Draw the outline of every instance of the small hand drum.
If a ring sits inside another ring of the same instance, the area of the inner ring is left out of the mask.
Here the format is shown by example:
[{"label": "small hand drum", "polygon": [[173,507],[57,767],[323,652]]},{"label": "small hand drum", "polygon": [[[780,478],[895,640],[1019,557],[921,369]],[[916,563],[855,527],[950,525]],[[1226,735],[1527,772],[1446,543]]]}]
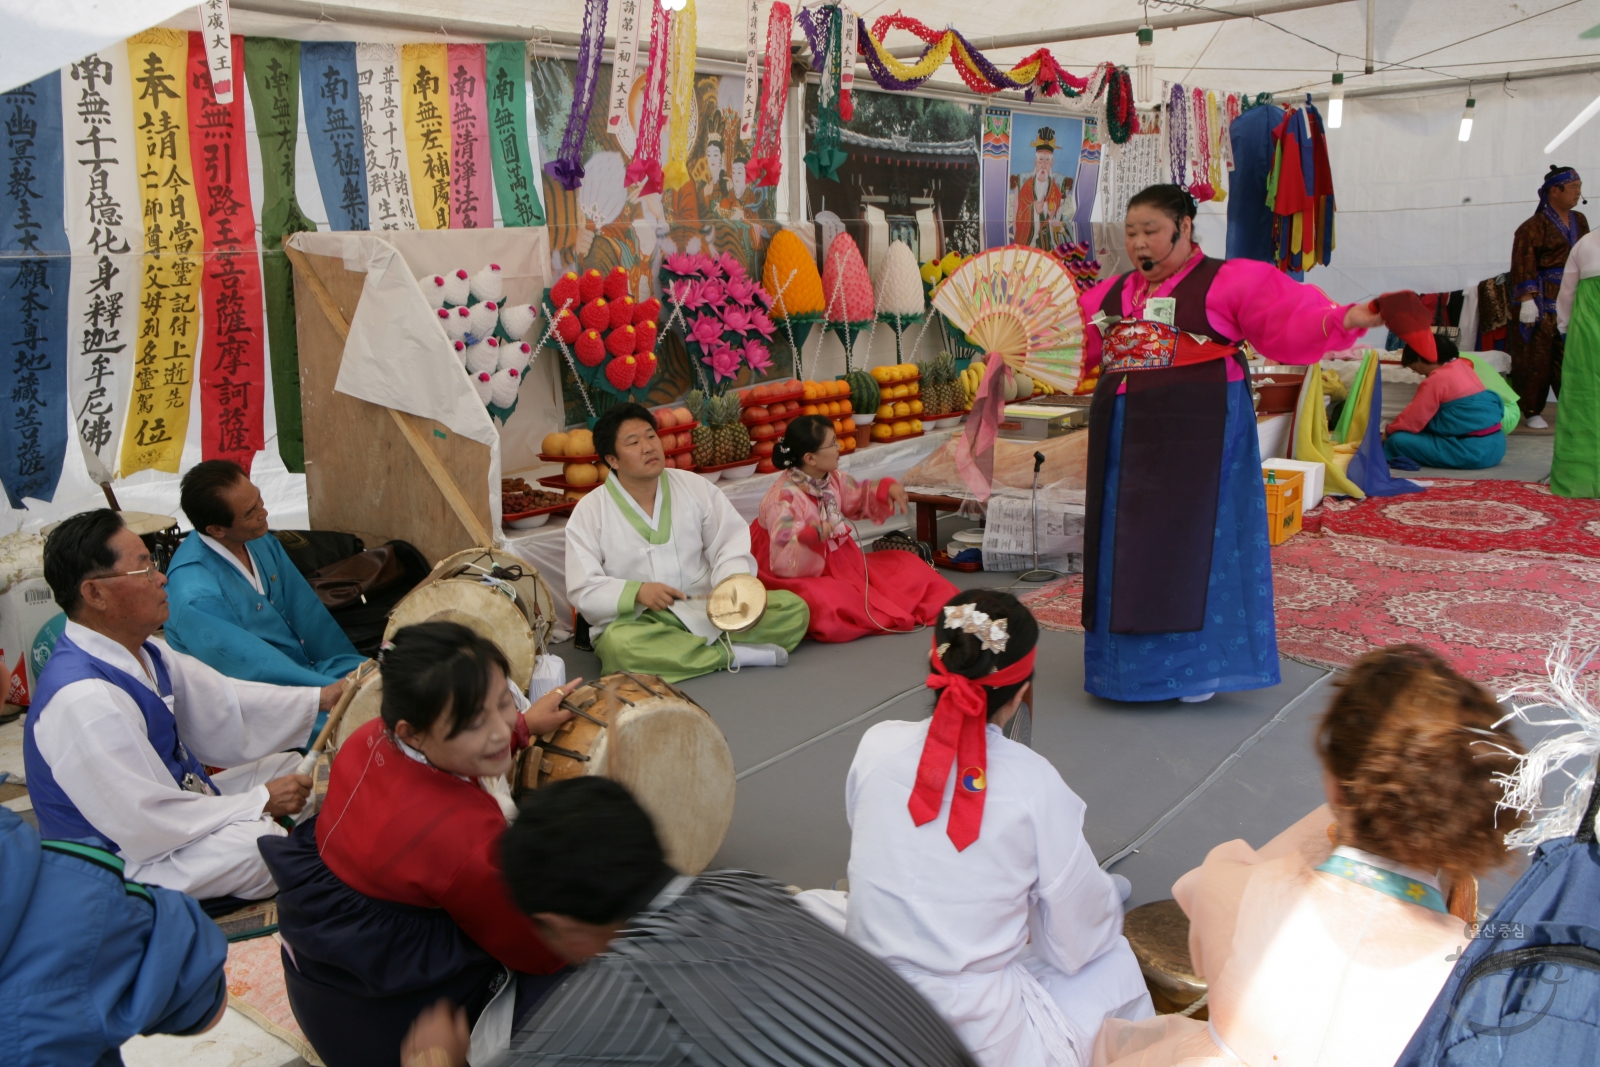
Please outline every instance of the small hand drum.
[{"label": "small hand drum", "polygon": [[767,603],[767,590],[756,576],[748,574],[734,574],[718,583],[707,597],[707,614],[713,625],[724,632],[735,633],[747,631],[756,625],[764,613]]}]

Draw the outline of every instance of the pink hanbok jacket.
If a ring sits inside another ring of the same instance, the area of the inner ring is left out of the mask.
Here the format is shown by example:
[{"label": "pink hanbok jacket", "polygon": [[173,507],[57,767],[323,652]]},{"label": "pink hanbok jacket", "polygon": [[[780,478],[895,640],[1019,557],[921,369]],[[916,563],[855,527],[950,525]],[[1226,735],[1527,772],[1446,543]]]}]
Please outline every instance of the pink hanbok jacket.
[{"label": "pink hanbok jacket", "polygon": [[[849,529],[839,523],[834,530],[828,546],[823,543],[819,530],[822,519],[822,502],[786,473],[768,490],[760,505],[758,520],[770,535],[769,569],[777,576],[787,578],[819,576],[824,572],[827,552],[852,538]],[[834,471],[828,477],[843,517],[855,520],[866,519],[875,523],[883,522],[894,512],[888,494],[894,479],[881,479],[875,482],[859,480],[841,471]]]}]

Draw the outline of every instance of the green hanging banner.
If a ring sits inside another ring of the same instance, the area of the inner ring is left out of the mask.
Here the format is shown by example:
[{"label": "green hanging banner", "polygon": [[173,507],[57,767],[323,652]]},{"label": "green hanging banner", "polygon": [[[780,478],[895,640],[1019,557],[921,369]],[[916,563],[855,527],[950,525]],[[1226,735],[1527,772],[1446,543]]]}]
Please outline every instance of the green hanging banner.
[{"label": "green hanging banner", "polygon": [[526,58],[525,45],[520,42],[495,42],[487,45],[487,76],[492,169],[503,225],[507,227],[544,226],[545,219],[538,193],[536,178],[540,172],[531,155],[528,137]]},{"label": "green hanging banner", "polygon": [[282,248],[285,236],[316,229],[300,208],[295,195],[295,157],[299,111],[301,42],[274,38],[245,37],[245,74],[258,134],[263,170],[262,247],[264,295],[280,458],[289,472],[304,473],[305,465],[292,268]]}]

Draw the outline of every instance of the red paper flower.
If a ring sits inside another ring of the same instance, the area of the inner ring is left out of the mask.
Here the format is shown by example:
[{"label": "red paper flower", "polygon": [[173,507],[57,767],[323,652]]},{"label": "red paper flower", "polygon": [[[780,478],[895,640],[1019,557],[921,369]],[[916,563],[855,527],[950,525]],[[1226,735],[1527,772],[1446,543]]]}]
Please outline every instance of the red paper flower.
[{"label": "red paper flower", "polygon": [[608,302],[603,298],[597,298],[584,305],[580,313],[581,322],[586,329],[603,330],[608,329],[611,324],[611,314]]},{"label": "red paper flower", "polygon": [[638,359],[638,365],[634,381],[634,388],[643,389],[655,375],[658,365],[658,361],[654,355],[646,355]]},{"label": "red paper flower", "polygon": [[638,361],[633,355],[614,358],[606,367],[605,371],[607,378],[613,386],[619,390],[627,390],[632,388],[637,373]]},{"label": "red paper flower", "polygon": [[662,305],[658,299],[652,297],[634,305],[634,321],[636,325],[644,321],[659,322]]},{"label": "red paper flower", "polygon": [[594,330],[588,330],[579,336],[574,344],[575,355],[585,365],[591,367],[599,365],[605,357],[606,351],[605,343],[598,332]]},{"label": "red paper flower", "polygon": [[635,327],[628,325],[612,331],[606,338],[606,348],[614,356],[623,357],[633,355],[636,348],[637,341]]},{"label": "red paper flower", "polygon": [[607,306],[610,313],[610,324],[612,328],[618,328],[633,322],[634,312],[634,301],[626,295],[613,299]]},{"label": "red paper flower", "polygon": [[625,269],[618,267],[605,276],[603,283],[603,295],[609,300],[616,300],[629,293],[629,279]]},{"label": "red paper flower", "polygon": [[582,332],[582,325],[577,315],[569,310],[564,310],[559,314],[556,324],[556,331],[561,340],[569,345],[574,343]]},{"label": "red paper flower", "polygon": [[580,303],[580,284],[578,274],[568,271],[553,285],[551,292],[551,299],[557,311],[564,305],[575,306]]},{"label": "red paper flower", "polygon": [[586,304],[602,296],[604,292],[604,278],[597,269],[592,269],[583,274],[579,281],[579,298]]},{"label": "red paper flower", "polygon": [[635,353],[641,355],[653,352],[658,335],[658,327],[654,321],[645,321],[634,326],[636,338]]}]

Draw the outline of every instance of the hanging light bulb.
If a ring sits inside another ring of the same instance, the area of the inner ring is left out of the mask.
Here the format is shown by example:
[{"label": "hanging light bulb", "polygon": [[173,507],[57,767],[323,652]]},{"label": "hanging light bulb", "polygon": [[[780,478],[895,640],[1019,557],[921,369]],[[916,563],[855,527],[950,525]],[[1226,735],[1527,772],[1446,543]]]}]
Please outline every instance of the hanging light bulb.
[{"label": "hanging light bulb", "polygon": [[1155,86],[1153,46],[1153,29],[1147,25],[1137,29],[1138,48],[1135,69],[1135,101],[1138,106],[1148,107],[1155,103]]},{"label": "hanging light bulb", "polygon": [[1342,113],[1344,94],[1344,75],[1337,71],[1332,74],[1332,86],[1328,106],[1327,127],[1331,129],[1339,129],[1342,124]]},{"label": "hanging light bulb", "polygon": [[1471,134],[1475,107],[1475,99],[1469,96],[1462,116],[1458,138],[1459,142],[1469,142]]}]

